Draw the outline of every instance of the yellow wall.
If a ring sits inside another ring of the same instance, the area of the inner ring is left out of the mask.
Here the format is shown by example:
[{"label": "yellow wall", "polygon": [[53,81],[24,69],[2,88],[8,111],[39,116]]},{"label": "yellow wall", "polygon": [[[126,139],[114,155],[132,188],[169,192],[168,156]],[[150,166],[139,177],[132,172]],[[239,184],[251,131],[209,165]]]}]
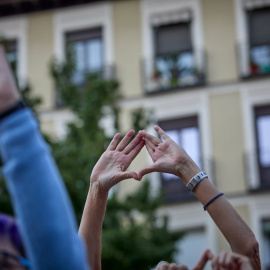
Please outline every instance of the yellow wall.
[{"label": "yellow wall", "polygon": [[121,84],[121,89],[124,96],[127,97],[137,96],[142,93],[141,80],[141,70],[140,63],[142,52],[141,43],[142,45],[141,36],[141,18],[140,1],[134,0],[128,1],[119,1],[113,2],[114,22],[114,37],[115,59],[116,68],[117,76]]},{"label": "yellow wall", "polygon": [[223,82],[237,79],[238,75],[236,57],[236,29],[234,7],[234,0],[202,0],[203,26],[207,61],[209,82]]},{"label": "yellow wall", "polygon": [[215,180],[220,190],[224,192],[230,192],[235,193],[245,191],[244,168],[244,150],[242,122],[242,118],[240,104],[240,97],[238,92],[232,92],[234,93],[216,94],[210,96],[211,123],[212,127],[212,137],[213,153],[215,173]]},{"label": "yellow wall", "polygon": [[53,23],[52,12],[42,12],[29,15],[28,20],[28,56],[29,54],[28,63],[28,68],[29,80],[32,86],[33,90],[33,94],[41,96],[42,100],[41,110],[49,109],[53,106],[54,98],[53,85],[49,75],[49,62],[53,55]]}]

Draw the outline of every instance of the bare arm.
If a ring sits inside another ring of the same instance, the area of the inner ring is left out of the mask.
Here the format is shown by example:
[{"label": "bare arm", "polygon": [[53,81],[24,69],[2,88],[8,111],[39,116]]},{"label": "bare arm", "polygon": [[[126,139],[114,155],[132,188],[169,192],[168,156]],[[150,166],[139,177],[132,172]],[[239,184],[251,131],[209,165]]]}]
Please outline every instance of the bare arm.
[{"label": "bare arm", "polygon": [[89,268],[83,243],[77,233],[77,228],[72,207],[62,180],[55,163],[45,142],[40,133],[38,125],[33,115],[30,110],[26,108],[22,108],[11,113],[10,109],[20,100],[20,95],[17,90],[2,47],[0,45],[0,111],[1,115],[0,126],[0,153],[4,164],[3,169],[3,174],[5,178],[14,209],[17,217],[26,252],[31,264],[31,269],[47,270],[64,269],[68,270],[81,269],[85,270]]},{"label": "bare arm", "polygon": [[15,82],[9,67],[7,63],[4,51],[2,46],[0,44],[0,97],[0,113],[1,113],[13,106],[21,98],[16,86]]},{"label": "bare arm", "polygon": [[130,178],[138,179],[137,173],[133,172],[126,172],[126,170],[133,160],[138,154],[144,145],[144,141],[141,135],[138,135],[127,145],[134,133],[133,129],[126,134],[126,135],[116,148],[116,146],[120,137],[119,133],[115,135],[107,150],[103,154],[93,169],[90,179],[90,187],[85,206],[79,230],[86,243],[88,254],[88,256],[92,270],[101,270],[101,245],[102,225],[105,213],[108,194],[111,187],[123,180]]},{"label": "bare arm", "polygon": [[[139,173],[139,178],[141,179],[143,175],[155,171],[171,173],[181,178],[186,185],[191,178],[201,171],[201,170],[182,148],[178,145],[159,127],[155,125],[155,129],[163,139],[164,141],[143,131],[141,133],[145,140],[147,149],[154,163],[150,166],[141,170]],[[229,243],[233,251],[246,256],[250,257],[254,269],[260,269],[259,247],[257,242],[253,233],[247,225],[238,214],[224,196],[221,196],[208,206],[207,210],[210,215]],[[204,205],[211,199],[220,193],[215,186],[207,179],[205,179],[199,183],[193,192],[203,205]]]}]

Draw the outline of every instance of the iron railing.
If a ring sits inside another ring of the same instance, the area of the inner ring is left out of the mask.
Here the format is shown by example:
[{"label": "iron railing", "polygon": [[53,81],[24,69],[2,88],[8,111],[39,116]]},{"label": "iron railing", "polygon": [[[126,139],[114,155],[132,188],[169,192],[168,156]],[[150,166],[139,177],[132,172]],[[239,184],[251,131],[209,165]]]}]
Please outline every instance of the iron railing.
[{"label": "iron railing", "polygon": [[238,60],[239,66],[240,77],[243,78],[259,77],[260,76],[270,75],[270,44],[264,44],[257,46],[251,46],[247,44],[239,44],[237,47]]},{"label": "iron railing", "polygon": [[176,54],[165,54],[157,56],[151,59],[144,60],[142,64],[143,86],[146,93],[150,93],[175,89],[181,89],[194,86],[203,85],[205,82],[205,54],[203,53],[195,55],[192,51],[188,52],[184,52]]}]

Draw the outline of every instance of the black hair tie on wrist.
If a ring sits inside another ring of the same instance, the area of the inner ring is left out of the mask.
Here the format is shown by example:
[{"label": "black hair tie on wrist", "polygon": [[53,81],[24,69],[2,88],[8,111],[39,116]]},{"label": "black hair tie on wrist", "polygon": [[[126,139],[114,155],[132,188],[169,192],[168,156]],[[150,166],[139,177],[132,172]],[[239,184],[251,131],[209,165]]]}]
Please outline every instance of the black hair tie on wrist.
[{"label": "black hair tie on wrist", "polygon": [[1,113],[0,114],[0,121],[11,114],[17,111],[26,107],[25,103],[21,100],[17,102],[16,102],[13,106]]},{"label": "black hair tie on wrist", "polygon": [[214,197],[207,202],[203,207],[204,211],[206,211],[206,208],[214,201],[221,196],[225,194],[224,193],[220,193]]}]

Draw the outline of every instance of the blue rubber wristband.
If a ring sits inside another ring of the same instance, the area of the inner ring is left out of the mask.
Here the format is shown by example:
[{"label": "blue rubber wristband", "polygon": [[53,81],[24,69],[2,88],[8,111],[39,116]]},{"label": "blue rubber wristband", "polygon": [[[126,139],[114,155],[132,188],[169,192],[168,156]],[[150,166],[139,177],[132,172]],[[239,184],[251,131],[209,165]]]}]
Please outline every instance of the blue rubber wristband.
[{"label": "blue rubber wristband", "polygon": [[214,201],[219,197],[223,195],[224,195],[224,193],[220,193],[214,197],[206,203],[203,207],[204,211],[206,211],[206,208]]}]

